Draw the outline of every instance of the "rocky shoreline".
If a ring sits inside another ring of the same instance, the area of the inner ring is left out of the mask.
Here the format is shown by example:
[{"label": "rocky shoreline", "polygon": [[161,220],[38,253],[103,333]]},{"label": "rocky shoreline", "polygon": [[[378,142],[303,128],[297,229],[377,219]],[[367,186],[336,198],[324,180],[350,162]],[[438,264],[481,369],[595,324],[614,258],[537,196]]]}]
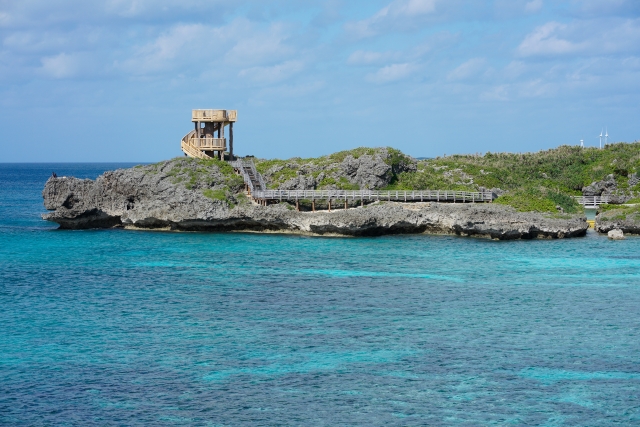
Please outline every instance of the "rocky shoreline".
[{"label": "rocky shoreline", "polygon": [[600,213],[596,216],[595,229],[601,233],[609,233],[610,231],[619,230],[625,234],[640,235],[640,205],[634,205],[621,205],[615,208]]},{"label": "rocky shoreline", "polygon": [[[108,228],[115,227],[185,231],[236,231],[281,232],[318,235],[367,236],[390,234],[427,233],[482,237],[502,240],[544,238],[563,238],[585,236],[588,226],[585,218],[579,215],[556,215],[516,211],[511,207],[494,204],[411,203],[375,202],[368,205],[328,211],[298,212],[289,204],[283,203],[267,206],[258,206],[239,192],[227,197],[216,198],[197,186],[189,188],[168,171],[140,167],[107,172],[94,180],[65,177],[51,177],[43,189],[44,206],[52,212],[43,215],[43,219],[58,223],[62,229]],[[229,188],[229,179],[214,170],[210,173],[212,192],[227,179],[225,188]]]}]

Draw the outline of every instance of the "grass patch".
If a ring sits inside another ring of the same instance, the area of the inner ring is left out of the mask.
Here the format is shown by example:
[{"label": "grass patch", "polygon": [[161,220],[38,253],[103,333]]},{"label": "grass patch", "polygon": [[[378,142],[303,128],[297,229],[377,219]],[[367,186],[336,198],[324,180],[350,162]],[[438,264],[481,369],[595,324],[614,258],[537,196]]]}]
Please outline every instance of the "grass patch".
[{"label": "grass patch", "polygon": [[511,206],[520,212],[528,212],[532,211],[537,212],[550,212],[555,213],[557,212],[556,205],[552,200],[542,196],[539,192],[531,191],[520,191],[503,195],[497,198],[494,203]]},{"label": "grass patch", "polygon": [[212,200],[227,201],[227,195],[225,190],[220,189],[216,190],[210,189],[204,189],[203,192],[204,196]]}]

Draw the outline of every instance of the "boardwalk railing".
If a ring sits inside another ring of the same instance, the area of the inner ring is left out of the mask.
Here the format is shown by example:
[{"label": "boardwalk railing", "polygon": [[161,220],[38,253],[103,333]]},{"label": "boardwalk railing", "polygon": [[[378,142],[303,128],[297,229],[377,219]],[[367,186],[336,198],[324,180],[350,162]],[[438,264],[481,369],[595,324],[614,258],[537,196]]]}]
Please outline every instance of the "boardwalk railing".
[{"label": "boardwalk railing", "polygon": [[575,196],[574,199],[580,204],[586,207],[596,208],[601,205],[609,202],[609,197],[605,196]]},{"label": "boardwalk railing", "polygon": [[438,190],[396,190],[388,191],[366,190],[268,190],[252,192],[253,199],[266,200],[299,200],[303,199],[312,200],[371,200],[404,201],[430,201],[475,202],[490,202],[495,198],[492,192],[436,191]]},{"label": "boardwalk railing", "polygon": [[213,138],[202,137],[198,138],[191,138],[188,142],[193,146],[202,149],[218,150],[222,150],[226,148],[226,138]]},{"label": "boardwalk railing", "polygon": [[249,190],[250,194],[254,195],[258,191],[266,189],[266,185],[261,174],[257,172],[255,165],[252,160],[247,160],[240,159],[229,162],[232,167],[240,172],[243,177],[244,181],[247,186]]}]

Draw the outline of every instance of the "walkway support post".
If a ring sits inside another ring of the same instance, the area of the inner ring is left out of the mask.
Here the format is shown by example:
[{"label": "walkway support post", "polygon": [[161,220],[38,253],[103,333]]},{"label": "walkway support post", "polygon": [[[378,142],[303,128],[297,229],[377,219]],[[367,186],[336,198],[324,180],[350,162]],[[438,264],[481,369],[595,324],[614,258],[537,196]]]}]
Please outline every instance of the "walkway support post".
[{"label": "walkway support post", "polygon": [[232,121],[229,125],[229,152],[230,156],[229,157],[230,161],[232,161],[234,160],[233,149],[233,123]]}]

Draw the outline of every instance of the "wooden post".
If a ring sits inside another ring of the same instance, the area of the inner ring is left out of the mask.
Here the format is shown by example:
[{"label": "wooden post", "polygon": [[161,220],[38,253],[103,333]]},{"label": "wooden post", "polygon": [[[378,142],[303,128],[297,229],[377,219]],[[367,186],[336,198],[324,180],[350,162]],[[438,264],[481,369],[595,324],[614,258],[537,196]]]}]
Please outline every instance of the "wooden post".
[{"label": "wooden post", "polygon": [[328,211],[331,212],[331,200],[329,197],[328,204]]},{"label": "wooden post", "polygon": [[230,126],[229,133],[229,143],[230,161],[232,161],[234,160],[233,151],[233,122],[231,122],[229,126]]},{"label": "wooden post", "polygon": [[300,211],[299,202],[296,198],[296,210],[299,211]]},{"label": "wooden post", "polygon": [[345,210],[349,209],[348,208],[348,203],[345,197],[344,206]]},{"label": "wooden post", "polygon": [[312,199],[312,211],[315,212],[315,201],[316,200]]},{"label": "wooden post", "polygon": [[361,197],[361,206],[364,207],[364,200],[362,196]]}]

